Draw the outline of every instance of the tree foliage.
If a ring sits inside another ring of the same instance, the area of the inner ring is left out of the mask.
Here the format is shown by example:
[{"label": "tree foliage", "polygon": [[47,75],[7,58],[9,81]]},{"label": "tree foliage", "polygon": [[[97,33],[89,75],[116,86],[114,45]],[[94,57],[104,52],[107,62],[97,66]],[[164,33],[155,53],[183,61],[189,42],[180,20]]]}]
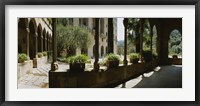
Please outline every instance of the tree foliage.
[{"label": "tree foliage", "polygon": [[59,55],[61,51],[65,50],[69,51],[69,49],[82,48],[82,49],[86,48],[90,45],[91,41],[92,35],[88,30],[78,26],[72,26],[67,24],[67,20],[65,19],[57,19],[57,27],[56,31],[57,39],[57,47],[58,53]]},{"label": "tree foliage", "polygon": [[173,30],[170,35],[169,46],[169,55],[182,55],[182,37],[179,31],[177,30]]}]

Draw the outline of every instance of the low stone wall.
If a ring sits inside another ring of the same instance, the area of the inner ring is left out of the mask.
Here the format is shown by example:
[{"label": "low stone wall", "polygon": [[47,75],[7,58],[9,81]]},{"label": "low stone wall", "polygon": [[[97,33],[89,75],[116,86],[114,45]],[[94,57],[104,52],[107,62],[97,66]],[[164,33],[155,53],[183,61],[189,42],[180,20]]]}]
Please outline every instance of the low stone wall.
[{"label": "low stone wall", "polygon": [[18,79],[26,74],[31,73],[32,73],[33,65],[32,60],[28,60],[30,61],[26,61],[22,63],[18,63]]},{"label": "low stone wall", "polygon": [[153,65],[155,66],[156,65],[156,61],[148,63],[141,63],[125,66],[121,66],[114,68],[101,72],[85,72],[79,73],[55,71],[49,71],[49,87],[52,88],[87,88],[106,87],[113,87],[126,81],[139,76],[140,75],[152,69]]},{"label": "low stone wall", "polygon": [[44,63],[47,63],[47,56],[44,56],[40,58],[37,58],[37,67],[40,67],[44,65]]}]

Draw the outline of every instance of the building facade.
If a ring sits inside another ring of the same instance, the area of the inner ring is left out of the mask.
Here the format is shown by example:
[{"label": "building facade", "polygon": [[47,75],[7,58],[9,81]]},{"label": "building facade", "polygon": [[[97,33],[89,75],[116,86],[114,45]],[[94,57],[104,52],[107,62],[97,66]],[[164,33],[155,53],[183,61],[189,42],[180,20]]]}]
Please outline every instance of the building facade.
[{"label": "building facade", "polygon": [[[95,42],[94,38],[95,32],[95,18],[70,18],[72,19],[68,19],[70,20],[70,24],[74,26],[80,26],[85,28],[91,32],[93,36],[91,44],[86,51],[87,52],[86,54],[90,57],[94,57],[94,48]],[[101,57],[105,56],[108,51],[108,18],[100,18],[99,31],[99,56]],[[114,42],[113,53],[117,54],[117,18],[113,18],[113,32],[114,36],[113,40]],[[77,47],[76,52],[77,55],[82,53],[82,51],[79,47],[78,49]]]},{"label": "building facade", "polygon": [[23,53],[27,54],[30,58],[32,60],[36,58],[37,58],[37,53],[40,52],[47,52],[51,51],[52,43],[52,27],[50,19],[44,18],[18,18],[18,53]]}]

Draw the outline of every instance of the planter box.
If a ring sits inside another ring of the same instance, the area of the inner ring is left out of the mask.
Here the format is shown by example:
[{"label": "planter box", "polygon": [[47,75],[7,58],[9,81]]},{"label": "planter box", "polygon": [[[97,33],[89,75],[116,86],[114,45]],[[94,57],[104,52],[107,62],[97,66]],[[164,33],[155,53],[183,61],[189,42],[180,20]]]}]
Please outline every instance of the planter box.
[{"label": "planter box", "polygon": [[32,60],[28,60],[30,61],[26,61],[22,63],[18,63],[18,79],[23,76],[29,73],[32,73],[33,67]]},{"label": "planter box", "polygon": [[119,61],[112,61],[108,60],[106,63],[106,65],[108,69],[112,68],[120,66],[119,65]]},{"label": "planter box", "polygon": [[86,72],[88,71],[76,73],[63,71],[49,71],[49,87],[52,88],[88,88],[92,87],[92,88],[110,87],[114,87],[126,81],[137,77],[145,72],[144,67],[145,63],[139,63],[137,64],[125,66],[119,66],[115,68],[108,69],[107,71],[99,72],[91,71],[93,72]]},{"label": "planter box", "polygon": [[69,68],[70,66],[70,72],[84,72],[85,67],[85,63],[75,63],[71,64],[71,62]]}]

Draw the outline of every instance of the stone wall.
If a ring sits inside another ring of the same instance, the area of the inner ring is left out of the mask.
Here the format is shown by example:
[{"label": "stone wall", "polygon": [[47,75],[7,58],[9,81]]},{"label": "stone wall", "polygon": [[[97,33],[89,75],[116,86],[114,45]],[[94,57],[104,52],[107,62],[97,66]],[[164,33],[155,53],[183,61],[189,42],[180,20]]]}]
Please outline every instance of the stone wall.
[{"label": "stone wall", "polygon": [[93,88],[110,87],[114,87],[124,82],[133,78],[135,78],[144,73],[150,70],[152,71],[153,66],[154,64],[154,67],[158,65],[156,60],[155,62],[145,63],[140,63],[132,65],[125,66],[121,66],[114,68],[101,72],[86,72],[78,73],[68,72],[64,72],[54,71],[56,72],[50,71],[49,74],[49,87],[52,88]]}]

